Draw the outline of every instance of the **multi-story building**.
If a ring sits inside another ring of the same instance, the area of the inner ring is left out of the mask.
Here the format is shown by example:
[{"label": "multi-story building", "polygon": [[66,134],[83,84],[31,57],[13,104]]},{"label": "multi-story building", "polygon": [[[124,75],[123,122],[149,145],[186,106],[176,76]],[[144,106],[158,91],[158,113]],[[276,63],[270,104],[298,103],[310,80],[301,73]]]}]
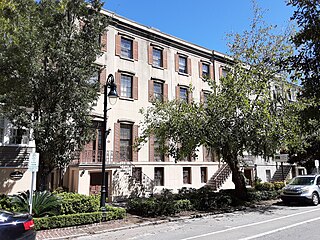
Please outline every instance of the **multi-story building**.
[{"label": "multi-story building", "polygon": [[[110,17],[110,23],[105,32],[101,37],[103,55],[96,62],[100,69],[96,77],[91,80],[99,81],[103,87],[110,73],[114,76],[119,97],[114,105],[108,103],[107,116],[107,129],[111,130],[107,138],[106,176],[109,200],[128,196],[135,193],[146,194],[166,188],[175,190],[185,187],[199,188],[207,184],[215,188],[233,188],[229,168],[221,161],[217,155],[204,148],[199,149],[197,158],[189,158],[184,161],[176,161],[172,158],[161,154],[157,151],[158,141],[154,138],[150,138],[148,143],[142,146],[138,152],[132,146],[140,131],[139,124],[144,118],[138,111],[151,105],[152,99],[166,100],[181,99],[179,100],[204,102],[207,94],[211,91],[206,79],[211,78],[219,84],[219,78],[224,75],[230,58],[226,55],[191,43],[116,15],[107,11],[102,12]],[[96,136],[94,140],[87,144],[77,159],[72,162],[66,170],[63,185],[70,191],[86,194],[99,193],[101,184],[103,114],[105,89],[101,87],[99,98],[92,113]],[[277,171],[277,164],[271,160],[267,162],[260,158],[247,156],[243,170],[249,185],[257,176],[266,181]],[[0,120],[0,150],[10,147],[2,135],[4,131]],[[10,193],[27,189],[19,185],[20,180],[16,180],[16,188],[12,188],[5,192],[5,185],[1,192]],[[50,186],[53,190],[57,185],[58,176],[53,173],[50,177]],[[1,161],[9,159],[0,155]],[[13,145],[20,148],[22,145]],[[10,172],[16,171],[14,167]],[[15,160],[15,155],[10,157]]]}]

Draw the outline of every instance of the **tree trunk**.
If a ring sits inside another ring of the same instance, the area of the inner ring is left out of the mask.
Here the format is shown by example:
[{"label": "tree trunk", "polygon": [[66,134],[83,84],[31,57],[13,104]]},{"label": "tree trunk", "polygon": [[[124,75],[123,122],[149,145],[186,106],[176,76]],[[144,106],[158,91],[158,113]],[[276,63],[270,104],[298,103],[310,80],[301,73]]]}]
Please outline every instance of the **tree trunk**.
[{"label": "tree trunk", "polygon": [[242,172],[240,170],[240,166],[236,156],[232,158],[228,159],[226,159],[226,161],[230,168],[232,173],[232,180],[235,186],[235,196],[240,199],[243,200],[247,200],[248,198],[247,190],[244,177]]}]

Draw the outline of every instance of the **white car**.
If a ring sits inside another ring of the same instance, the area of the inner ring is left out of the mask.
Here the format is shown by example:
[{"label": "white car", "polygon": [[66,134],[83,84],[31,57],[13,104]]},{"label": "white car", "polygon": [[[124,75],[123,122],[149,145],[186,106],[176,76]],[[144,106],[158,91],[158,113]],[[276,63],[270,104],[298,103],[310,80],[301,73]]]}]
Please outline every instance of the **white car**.
[{"label": "white car", "polygon": [[300,202],[302,201],[311,203],[313,205],[318,205],[319,201],[320,191],[320,175],[303,175],[295,177],[291,180],[289,184],[284,187],[283,190],[282,194],[280,196],[283,202],[287,203],[292,202]]}]

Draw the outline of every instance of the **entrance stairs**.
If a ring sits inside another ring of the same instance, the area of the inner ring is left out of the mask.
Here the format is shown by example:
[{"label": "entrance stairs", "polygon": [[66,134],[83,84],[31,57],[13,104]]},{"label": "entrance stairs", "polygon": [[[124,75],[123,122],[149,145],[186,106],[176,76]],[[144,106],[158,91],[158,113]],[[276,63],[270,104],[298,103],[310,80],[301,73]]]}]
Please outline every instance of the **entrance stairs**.
[{"label": "entrance stairs", "polygon": [[221,166],[210,179],[205,186],[210,188],[215,191],[216,191],[220,188],[230,175],[231,174],[231,170],[229,166],[226,164],[225,164]]}]

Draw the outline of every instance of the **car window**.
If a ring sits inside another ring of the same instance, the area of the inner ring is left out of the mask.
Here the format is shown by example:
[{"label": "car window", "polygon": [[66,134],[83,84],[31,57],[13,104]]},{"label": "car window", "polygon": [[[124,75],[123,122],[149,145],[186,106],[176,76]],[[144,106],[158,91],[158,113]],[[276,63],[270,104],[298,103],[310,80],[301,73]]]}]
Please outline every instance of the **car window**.
[{"label": "car window", "polygon": [[320,177],[318,177],[317,180],[317,185],[320,185]]},{"label": "car window", "polygon": [[290,185],[312,185],[314,182],[315,178],[313,177],[297,177],[293,179],[290,183]]}]

